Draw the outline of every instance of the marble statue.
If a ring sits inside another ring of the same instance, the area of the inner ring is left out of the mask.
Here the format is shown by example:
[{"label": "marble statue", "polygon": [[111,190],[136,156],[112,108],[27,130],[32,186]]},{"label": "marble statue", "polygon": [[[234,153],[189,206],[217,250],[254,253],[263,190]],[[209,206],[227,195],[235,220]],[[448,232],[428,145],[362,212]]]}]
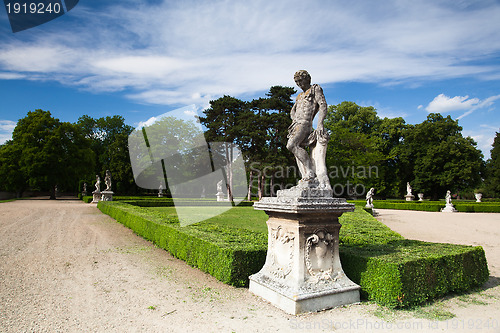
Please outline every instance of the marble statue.
[{"label": "marble statue", "polygon": [[105,179],[106,188],[105,191],[111,191],[112,182],[111,181],[111,174],[110,170],[106,170],[106,174]]},{"label": "marble statue", "polygon": [[[300,70],[294,74],[295,83],[304,91],[297,96],[296,101],[292,108],[291,113],[292,123],[288,130],[288,136],[287,149],[291,151],[294,155],[302,178],[299,182],[298,187],[316,187],[331,190],[331,186],[328,178],[325,161],[326,153],[326,148],[329,137],[328,133],[325,131],[323,123],[327,112],[327,103],[321,87],[316,84],[311,85],[311,78],[308,72],[304,70]],[[318,124],[315,131],[312,126],[314,117],[318,116]],[[311,157],[304,148],[309,145],[311,152]]]},{"label": "marble statue", "polygon": [[373,202],[374,188],[372,188],[367,192],[366,199],[366,208],[373,208]]},{"label": "marble statue", "polygon": [[101,183],[99,175],[96,175],[95,191],[98,192],[100,192],[100,183]]},{"label": "marble statue", "polygon": [[[327,104],[321,87],[317,84],[311,85],[311,78],[307,71],[301,70],[294,74],[295,83],[304,91],[299,94],[291,111],[292,123],[288,130],[287,149],[294,154],[301,176],[297,185],[289,189],[278,190],[275,197],[263,197],[253,205],[254,209],[263,210],[269,217],[267,222],[268,232],[268,247],[265,264],[260,271],[250,276],[249,290],[287,312],[293,314],[318,311],[342,305],[359,302],[359,287],[346,276],[342,268],[339,255],[339,231],[341,226],[337,219],[344,213],[354,211],[354,204],[349,203],[343,198],[335,198],[328,177],[325,160],[329,134],[325,131],[323,122],[327,111]],[[313,130],[313,119],[317,116],[317,128]]]},{"label": "marble statue", "polygon": [[217,192],[219,193],[223,192],[223,187],[222,189],[223,184],[223,180],[220,180],[217,184]]},{"label": "marble statue", "polygon": [[415,197],[412,193],[412,188],[409,182],[407,182],[407,194],[405,196],[406,201],[413,201],[414,196]]},{"label": "marble statue", "polygon": [[440,210],[442,211],[440,212],[457,212],[457,211],[453,205],[452,202],[451,198],[451,194],[450,190],[448,190],[445,196],[445,200],[446,204],[444,208]]},{"label": "marble statue", "polygon": [[409,182],[407,182],[407,196],[411,196],[412,194],[412,188]]},{"label": "marble statue", "polygon": [[451,199],[451,194],[450,190],[448,190],[445,196],[446,205],[450,205],[452,204]]},{"label": "marble statue", "polygon": [[161,183],[159,186],[158,193],[158,197],[163,197],[163,187]]},{"label": "marble statue", "polygon": [[84,182],[83,187],[83,193],[87,193],[87,184],[88,183]]}]

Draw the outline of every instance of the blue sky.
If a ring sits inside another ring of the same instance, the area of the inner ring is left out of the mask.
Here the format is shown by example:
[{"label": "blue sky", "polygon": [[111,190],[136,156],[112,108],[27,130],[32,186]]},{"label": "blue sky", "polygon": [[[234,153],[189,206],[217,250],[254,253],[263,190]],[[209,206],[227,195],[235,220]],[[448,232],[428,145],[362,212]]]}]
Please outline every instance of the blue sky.
[{"label": "blue sky", "polygon": [[322,85],[329,105],[349,100],[364,106],[374,106],[381,117],[402,117],[410,124],[421,123],[430,112],[439,112],[459,120],[464,135],[473,137],[487,158],[496,132],[500,132],[500,2],[496,0],[345,1],[272,1],[234,0],[212,1],[128,0],[112,1],[80,0],[79,4],[65,15],[40,26],[17,33],[11,32],[5,8],[0,10],[0,143],[10,138],[15,123],[29,111],[40,108],[49,111],[60,120],[74,122],[83,114],[96,117],[121,114],[128,124],[135,126],[148,119],[179,107],[195,104],[202,110],[211,100],[228,94],[245,100],[263,96],[272,85],[294,86],[293,73],[299,69],[308,69],[314,82]]}]

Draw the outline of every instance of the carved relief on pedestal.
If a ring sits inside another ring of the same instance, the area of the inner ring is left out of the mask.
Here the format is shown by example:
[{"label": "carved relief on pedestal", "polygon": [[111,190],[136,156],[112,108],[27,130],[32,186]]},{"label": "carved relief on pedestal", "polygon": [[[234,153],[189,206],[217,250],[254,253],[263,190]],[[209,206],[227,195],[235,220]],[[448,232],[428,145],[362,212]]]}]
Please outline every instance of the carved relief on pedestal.
[{"label": "carved relief on pedestal", "polygon": [[293,259],[293,253],[294,243],[293,241],[295,237],[293,233],[285,231],[280,226],[275,229],[271,229],[271,250],[272,248],[271,257],[271,272],[275,277],[283,279],[290,273],[292,269]]},{"label": "carved relief on pedestal", "polygon": [[305,263],[307,271],[311,277],[307,280],[312,283],[316,283],[323,280],[327,280],[336,281],[337,276],[333,277],[334,249],[334,236],[323,229],[319,229],[307,237],[306,236],[305,258]]}]

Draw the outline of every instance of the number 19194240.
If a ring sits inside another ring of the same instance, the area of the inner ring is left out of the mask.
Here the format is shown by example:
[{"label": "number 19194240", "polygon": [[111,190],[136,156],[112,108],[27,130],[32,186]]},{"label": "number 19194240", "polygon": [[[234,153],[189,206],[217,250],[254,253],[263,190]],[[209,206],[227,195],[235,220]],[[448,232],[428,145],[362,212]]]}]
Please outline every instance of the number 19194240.
[{"label": "number 19194240", "polygon": [[33,2],[28,4],[26,3],[6,3],[6,7],[8,14],[42,14],[49,13],[49,14],[53,13],[57,14],[61,12],[62,9],[60,3],[54,2],[56,3],[37,3]]}]

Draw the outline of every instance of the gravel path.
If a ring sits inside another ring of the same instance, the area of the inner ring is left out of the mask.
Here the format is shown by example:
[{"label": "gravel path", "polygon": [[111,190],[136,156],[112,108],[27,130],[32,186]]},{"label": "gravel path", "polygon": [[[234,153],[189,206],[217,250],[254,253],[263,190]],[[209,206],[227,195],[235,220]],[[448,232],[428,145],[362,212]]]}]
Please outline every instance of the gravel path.
[{"label": "gravel path", "polygon": [[[155,247],[109,217],[100,213],[95,206],[74,200],[59,200],[54,201],[38,199],[0,203],[0,332],[256,332],[335,331],[348,332],[371,331],[379,327],[386,331],[401,331],[401,327],[412,328],[404,331],[426,332],[430,328],[441,330],[451,326],[451,321],[436,321],[416,318],[412,312],[385,310],[374,304],[364,303],[311,314],[296,316],[288,315],[248,292],[247,288],[235,288],[228,286],[172,257],[165,251]],[[444,301],[445,306],[456,314],[455,320],[474,319],[484,321],[500,317],[500,282],[492,279],[488,290],[482,292],[481,303],[464,303],[456,298]],[[496,329],[482,330],[488,332],[500,331]]]}]

